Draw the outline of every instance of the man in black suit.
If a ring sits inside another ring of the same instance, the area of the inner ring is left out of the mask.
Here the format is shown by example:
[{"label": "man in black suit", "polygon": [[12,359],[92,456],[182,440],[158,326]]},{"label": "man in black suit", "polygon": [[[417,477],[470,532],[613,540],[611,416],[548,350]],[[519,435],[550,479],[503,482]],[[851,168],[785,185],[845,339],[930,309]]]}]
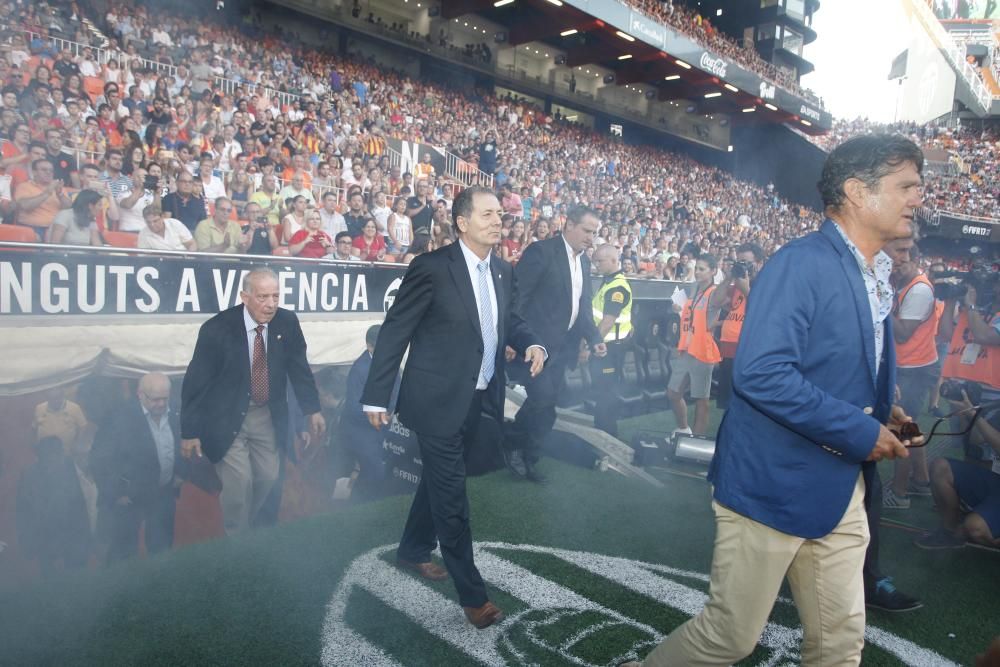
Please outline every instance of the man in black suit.
[{"label": "man in black suit", "polygon": [[173,544],[175,508],[185,466],[179,455],[180,430],[176,415],[169,410],[170,380],[161,373],[150,373],[140,379],[136,397],[111,414],[96,433],[90,456],[90,464],[97,487],[100,522],[109,539],[108,564],[137,555],[139,526],[145,522],[145,547],[150,554],[168,550]]},{"label": "man in black suit", "polygon": [[326,431],[314,379],[306,359],[306,343],[299,323],[293,312],[278,307],[280,295],[277,275],[268,268],[256,268],[244,276],[241,293],[243,304],[220,312],[202,325],[183,383],[181,417],[182,453],[186,458],[205,455],[213,463],[222,484],[220,496],[224,525],[227,535],[246,529],[264,502],[279,474],[279,450],[288,446],[288,404],[285,387],[290,383],[307,421],[314,442]]},{"label": "man in black suit", "polygon": [[511,377],[526,386],[527,396],[507,433],[508,463],[515,475],[541,484],[546,478],[535,469],[541,447],[554,425],[557,400],[565,385],[565,369],[578,355],[582,338],[587,340],[596,356],[605,356],[607,349],[592,317],[590,265],[586,250],[592,246],[601,221],[591,208],[578,207],[570,210],[562,234],[530,244],[524,251],[515,271],[517,289],[514,308],[541,339],[549,355],[545,373],[531,378],[520,364],[512,364]]},{"label": "man in black suit", "polygon": [[[539,341],[511,307],[514,274],[510,265],[491,254],[500,237],[502,208],[493,191],[476,186],[463,191],[454,201],[452,215],[459,242],[417,257],[409,267],[377,339],[375,354],[361,400],[375,429],[390,422],[386,409],[403,354],[409,345],[409,355],[399,391],[398,412],[401,422],[417,434],[424,469],[397,553],[397,564],[427,578],[439,581],[451,574],[467,619],[476,627],[482,629],[504,618],[502,612],[488,600],[485,585],[475,565],[465,484],[464,448],[476,431],[482,409],[490,410],[501,422],[504,399],[504,351],[507,344],[523,356],[533,376],[541,372],[546,354]],[[439,542],[447,572],[431,562],[431,553]]]}]

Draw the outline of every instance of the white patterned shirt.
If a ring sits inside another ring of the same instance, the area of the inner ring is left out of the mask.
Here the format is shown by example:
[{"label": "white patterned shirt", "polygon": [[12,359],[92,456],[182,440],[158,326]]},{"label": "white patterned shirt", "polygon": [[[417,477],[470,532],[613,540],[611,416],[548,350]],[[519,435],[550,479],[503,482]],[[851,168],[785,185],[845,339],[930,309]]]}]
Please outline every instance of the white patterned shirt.
[{"label": "white patterned shirt", "polygon": [[885,327],[883,322],[892,310],[893,305],[894,291],[889,279],[892,268],[892,261],[886,253],[880,250],[874,258],[874,265],[869,265],[865,257],[857,247],[849,238],[839,224],[834,223],[834,226],[856,260],[862,276],[868,296],[873,321],[875,352],[875,366],[876,376],[879,370],[884,346]]}]

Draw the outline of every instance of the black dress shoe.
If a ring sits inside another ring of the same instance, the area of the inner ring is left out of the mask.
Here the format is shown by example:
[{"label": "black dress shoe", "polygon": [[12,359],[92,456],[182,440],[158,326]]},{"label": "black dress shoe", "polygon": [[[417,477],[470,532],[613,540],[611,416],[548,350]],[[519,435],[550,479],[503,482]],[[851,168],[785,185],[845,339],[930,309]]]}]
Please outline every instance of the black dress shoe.
[{"label": "black dress shoe", "polygon": [[507,466],[514,476],[523,479],[528,478],[528,468],[521,449],[515,449],[509,451],[506,457]]}]

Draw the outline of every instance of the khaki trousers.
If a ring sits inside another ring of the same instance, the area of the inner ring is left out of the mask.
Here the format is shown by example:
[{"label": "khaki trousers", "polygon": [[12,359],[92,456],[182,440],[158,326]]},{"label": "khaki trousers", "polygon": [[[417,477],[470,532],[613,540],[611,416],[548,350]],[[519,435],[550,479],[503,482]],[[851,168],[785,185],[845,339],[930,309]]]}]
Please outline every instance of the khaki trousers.
[{"label": "khaki trousers", "polygon": [[863,502],[865,486],[860,474],[849,505],[839,524],[827,535],[818,539],[806,539],[782,533],[713,502],[717,526],[711,575],[709,599],[701,613],[678,628],[652,651],[643,663],[644,667],[688,667],[732,665],[753,652],[771,612],[783,580],[787,575],[803,628],[802,665],[808,667],[854,666],[859,664],[864,643],[865,613],[862,571],[869,534]]},{"label": "khaki trousers", "polygon": [[274,429],[268,406],[250,405],[238,435],[222,460],[214,465],[222,484],[220,498],[224,527],[228,536],[246,529],[268,496],[279,474],[279,460]]}]

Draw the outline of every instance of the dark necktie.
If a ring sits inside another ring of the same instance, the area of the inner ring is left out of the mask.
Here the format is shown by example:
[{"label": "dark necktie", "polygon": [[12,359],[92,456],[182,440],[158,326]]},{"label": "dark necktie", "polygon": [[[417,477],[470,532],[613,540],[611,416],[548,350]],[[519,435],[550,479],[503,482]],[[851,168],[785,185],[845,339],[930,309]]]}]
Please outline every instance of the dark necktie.
[{"label": "dark necktie", "polygon": [[267,361],[263,336],[264,325],[258,325],[255,330],[256,334],[254,342],[251,370],[251,399],[254,404],[263,405],[267,403],[269,398],[269,387]]}]

